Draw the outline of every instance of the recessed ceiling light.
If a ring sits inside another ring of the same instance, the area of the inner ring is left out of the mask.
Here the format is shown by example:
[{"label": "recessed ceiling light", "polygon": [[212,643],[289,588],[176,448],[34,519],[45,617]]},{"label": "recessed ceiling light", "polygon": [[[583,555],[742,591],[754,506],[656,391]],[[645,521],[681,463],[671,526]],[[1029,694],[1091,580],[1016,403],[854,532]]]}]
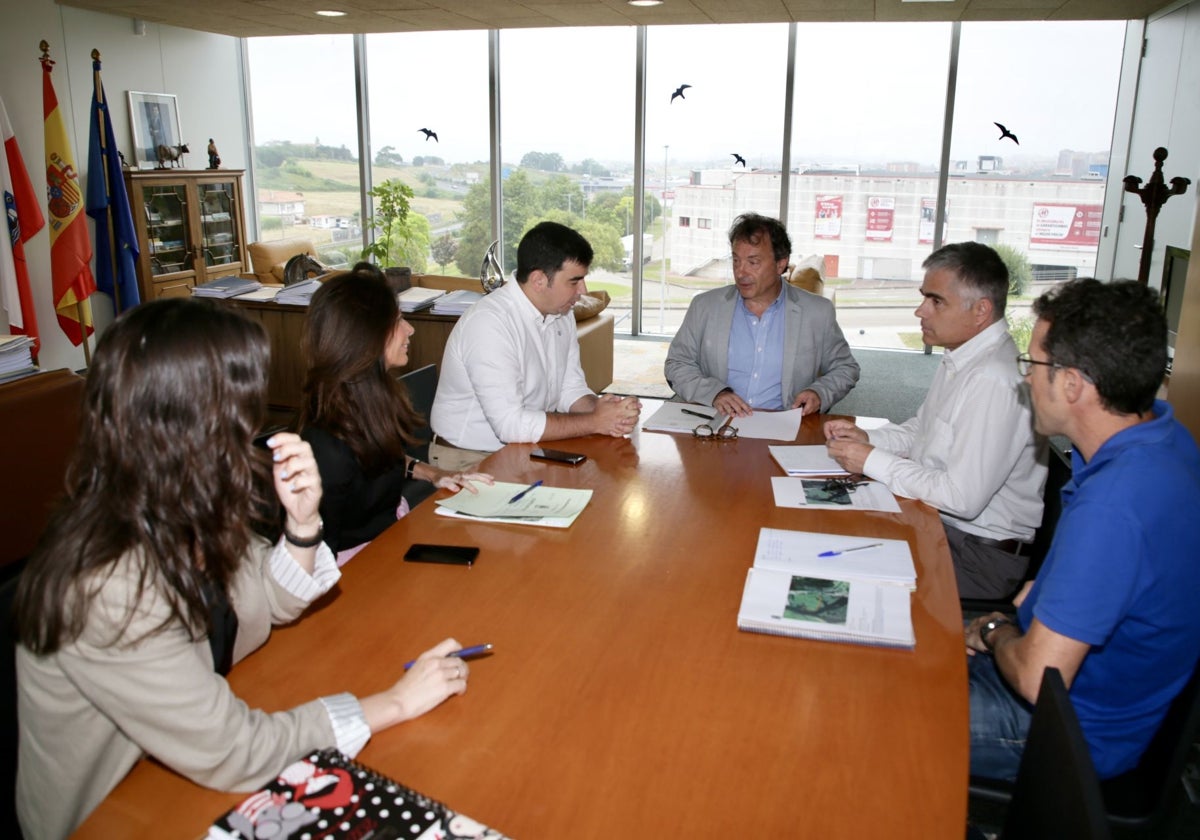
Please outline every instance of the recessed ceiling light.
[{"label": "recessed ceiling light", "polygon": [[628,5],[639,7],[647,7],[661,5],[664,0],[627,0]]},{"label": "recessed ceiling light", "polygon": [[314,13],[319,16],[328,17],[337,17],[346,16],[348,13],[344,11],[336,10],[318,10]]}]

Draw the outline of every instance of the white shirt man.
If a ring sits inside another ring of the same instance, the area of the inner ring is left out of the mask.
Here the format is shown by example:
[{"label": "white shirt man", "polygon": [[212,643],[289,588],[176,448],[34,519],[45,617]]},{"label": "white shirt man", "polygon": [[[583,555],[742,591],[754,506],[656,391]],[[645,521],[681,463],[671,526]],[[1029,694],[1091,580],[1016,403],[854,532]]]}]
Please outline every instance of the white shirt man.
[{"label": "white shirt man", "polygon": [[[993,250],[977,243],[962,243],[942,248],[926,261],[927,271],[921,289],[924,300],[917,311],[926,343],[944,346],[946,352],[917,416],[900,425],[890,424],[869,434],[847,421],[833,420],[824,426],[830,454],[846,469],[882,481],[896,494],[922,500],[938,508],[945,524],[961,597],[1001,598],[1017,589],[1027,568],[1027,546],[1041,520],[1045,474],[1045,440],[1034,434],[1030,403],[1015,364],[1017,349],[1007,331],[1002,305],[1007,289],[1007,271]],[[977,285],[963,279],[965,272],[976,278]]]},{"label": "white shirt man", "polygon": [[448,340],[431,417],[435,438],[430,450],[431,460],[442,469],[463,470],[510,442],[550,441],[592,434],[625,435],[635,427],[641,406],[637,399],[594,395],[587,386],[579,359],[578,338],[572,308],[586,289],[585,280],[592,253],[585,239],[567,227],[544,221],[525,235],[518,251],[517,282],[508,283],[481,300],[459,319]]}]

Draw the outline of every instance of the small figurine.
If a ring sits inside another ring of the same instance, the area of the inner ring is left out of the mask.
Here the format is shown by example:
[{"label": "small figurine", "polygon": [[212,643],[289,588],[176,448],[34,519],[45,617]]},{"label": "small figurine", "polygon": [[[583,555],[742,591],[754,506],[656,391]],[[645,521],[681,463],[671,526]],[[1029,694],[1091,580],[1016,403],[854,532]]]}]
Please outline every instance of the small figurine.
[{"label": "small figurine", "polygon": [[213,138],[209,138],[207,149],[209,164],[208,169],[212,169],[214,170],[219,168],[221,161]]}]

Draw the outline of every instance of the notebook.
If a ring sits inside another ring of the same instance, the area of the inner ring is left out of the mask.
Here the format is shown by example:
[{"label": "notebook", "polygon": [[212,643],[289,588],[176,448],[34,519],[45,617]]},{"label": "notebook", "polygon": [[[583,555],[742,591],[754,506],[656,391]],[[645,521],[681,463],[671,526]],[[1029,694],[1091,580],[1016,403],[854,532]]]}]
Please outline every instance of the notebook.
[{"label": "notebook", "polygon": [[263,284],[252,278],[241,277],[234,275],[228,275],[194,287],[191,295],[199,297],[228,298],[260,289]]},{"label": "notebook", "polygon": [[908,545],[905,541],[764,529],[760,533],[754,564],[748,571],[737,621],[740,630],[792,637],[911,649],[916,646],[911,617],[911,589],[915,587],[915,573]]},{"label": "notebook", "polygon": [[207,840],[247,840],[269,837],[279,840],[310,838],[408,838],[412,840],[439,840],[450,837],[472,840],[503,840],[505,835],[346,757],[335,748],[316,752],[286,767],[273,782],[248,797],[208,828]]}]

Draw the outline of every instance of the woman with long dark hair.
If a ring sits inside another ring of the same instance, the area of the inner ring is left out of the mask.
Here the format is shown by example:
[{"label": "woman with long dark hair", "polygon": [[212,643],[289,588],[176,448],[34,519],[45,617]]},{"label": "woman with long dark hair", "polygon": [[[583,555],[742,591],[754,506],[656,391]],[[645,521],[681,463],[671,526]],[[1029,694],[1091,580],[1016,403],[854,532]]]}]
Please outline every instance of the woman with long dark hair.
[{"label": "woman with long dark hair", "polygon": [[409,511],[402,493],[407,483],[418,479],[450,490],[470,489],[472,481],[493,482],[489,475],[475,472],[451,473],[405,454],[415,428],[427,422],[414,412],[404,387],[390,372],[407,364],[413,327],[403,319],[397,300],[379,269],[368,263],[358,263],[350,273],[328,279],[312,298],[306,322],[304,348],[309,367],[300,417],[300,435],[312,445],[325,488],[321,508],[327,541],[342,562]]},{"label": "woman with long dark hair", "polygon": [[[213,789],[246,790],[262,786],[293,759],[315,749],[333,746],[355,755],[373,732],[423,713],[466,688],[467,666],[445,655],[461,647],[451,638],[425,653],[398,683],[361,701],[348,693],[319,698],[273,715],[249,708],[233,694],[222,674],[267,640],[272,624],[291,621],[340,578],[332,554],[321,538],[321,481],[309,445],[293,434],[276,433],[262,450],[253,441],[265,417],[268,341],[261,327],[222,307],[192,299],[166,299],[139,306],[114,322],[99,342],[87,380],[79,441],[70,465],[65,496],[22,576],[16,598],[18,706],[20,729],[17,811],[27,838],[63,837],[76,827],[146,753],[183,775]],[[272,544],[258,532],[281,529],[282,537]]]}]

